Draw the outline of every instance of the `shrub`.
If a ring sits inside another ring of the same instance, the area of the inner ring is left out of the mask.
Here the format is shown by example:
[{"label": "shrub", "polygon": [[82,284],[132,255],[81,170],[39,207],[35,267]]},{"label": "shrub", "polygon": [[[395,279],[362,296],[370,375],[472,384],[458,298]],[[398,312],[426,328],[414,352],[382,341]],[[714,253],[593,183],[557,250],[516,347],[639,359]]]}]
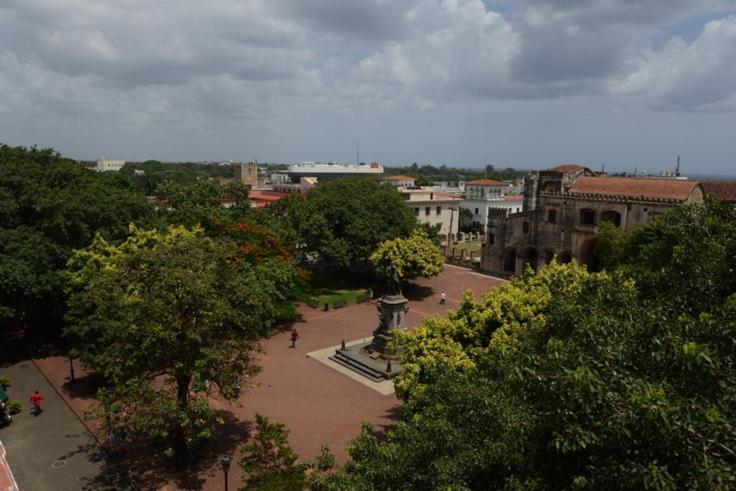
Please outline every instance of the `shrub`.
[{"label": "shrub", "polygon": [[1,385],[5,388],[9,387],[11,384],[11,380],[8,376],[2,375],[0,375],[0,385]]},{"label": "shrub", "polygon": [[22,409],[22,405],[21,402],[17,401],[11,401],[9,405],[9,410],[10,414],[16,414],[20,413]]}]

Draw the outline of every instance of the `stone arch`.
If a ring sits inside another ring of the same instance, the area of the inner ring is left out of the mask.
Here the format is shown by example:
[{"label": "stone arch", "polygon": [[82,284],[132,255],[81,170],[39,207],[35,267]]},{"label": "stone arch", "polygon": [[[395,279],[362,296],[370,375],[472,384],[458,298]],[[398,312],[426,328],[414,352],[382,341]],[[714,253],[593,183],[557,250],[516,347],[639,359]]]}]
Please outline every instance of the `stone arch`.
[{"label": "stone arch", "polygon": [[517,254],[515,249],[509,249],[504,253],[503,266],[504,271],[508,273],[512,273],[512,274],[516,272],[516,264]]},{"label": "stone arch", "polygon": [[572,256],[570,251],[564,251],[559,254],[558,258],[558,262],[562,264],[566,264],[571,262],[572,260]]},{"label": "stone arch", "polygon": [[606,221],[612,224],[617,227],[621,227],[621,215],[619,212],[612,210],[606,210],[601,215],[601,222]]},{"label": "stone arch", "polygon": [[543,258],[544,264],[548,264],[551,263],[557,254],[555,250],[553,249],[546,249],[543,253]]},{"label": "stone arch", "polygon": [[538,269],[538,262],[539,256],[538,251],[534,248],[529,248],[525,251],[524,258],[524,269],[528,264],[532,269],[535,273]]}]

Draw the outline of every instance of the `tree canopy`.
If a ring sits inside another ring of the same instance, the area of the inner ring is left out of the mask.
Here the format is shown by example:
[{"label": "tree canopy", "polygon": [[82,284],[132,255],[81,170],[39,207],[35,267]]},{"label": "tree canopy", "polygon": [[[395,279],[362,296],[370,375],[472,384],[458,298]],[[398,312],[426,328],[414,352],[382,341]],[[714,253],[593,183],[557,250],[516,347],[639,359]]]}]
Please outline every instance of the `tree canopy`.
[{"label": "tree canopy", "polygon": [[[351,445],[351,458],[339,476],[356,489],[685,489],[729,489],[736,486],[736,394],[736,290],[728,270],[733,261],[733,209],[712,203],[682,207],[653,221],[612,249],[626,251],[603,272],[591,273],[578,264],[549,264],[537,276],[531,272],[476,299],[469,293],[447,319],[431,318],[398,340],[406,346],[396,390],[403,400],[401,421],[382,438],[369,425]],[[686,280],[701,284],[698,292],[685,285]]]},{"label": "tree canopy", "polygon": [[153,211],[144,198],[136,193],[128,179],[115,173],[96,173],[70,159],[65,159],[52,150],[1,145],[0,150],[0,317],[3,321],[52,331],[59,324],[65,308],[63,292],[64,282],[63,271],[73,249],[87,247],[97,233],[109,240],[116,241],[125,237],[130,223],[149,225],[154,218]]},{"label": "tree canopy", "polygon": [[200,229],[172,228],[166,231],[145,231],[132,226],[129,238],[118,247],[97,235],[89,248],[76,251],[69,262],[69,325],[64,333],[82,355],[83,362],[102,373],[110,383],[97,395],[104,407],[108,428],[122,417],[132,433],[173,442],[180,454],[193,443],[210,436],[216,419],[208,404],[207,395],[214,390],[229,400],[239,395],[245,377],[255,374],[259,369],[252,356],[259,339],[267,333],[276,314],[275,298],[279,297],[279,279],[271,271],[245,259],[236,241],[212,239]]},{"label": "tree canopy", "polygon": [[323,259],[347,267],[353,261],[368,258],[381,242],[399,237],[408,237],[417,225],[416,218],[404,201],[398,191],[371,178],[348,177],[322,182],[303,197],[286,198],[267,207],[264,213],[267,220],[275,222],[273,228],[304,254],[317,254]]},{"label": "tree canopy", "polygon": [[430,277],[438,275],[442,272],[444,264],[444,257],[435,243],[429,238],[424,230],[418,228],[407,238],[399,238],[388,240],[380,244],[376,250],[369,258],[379,274],[387,275],[392,266],[396,268],[397,275],[402,279],[408,279],[418,277]]}]

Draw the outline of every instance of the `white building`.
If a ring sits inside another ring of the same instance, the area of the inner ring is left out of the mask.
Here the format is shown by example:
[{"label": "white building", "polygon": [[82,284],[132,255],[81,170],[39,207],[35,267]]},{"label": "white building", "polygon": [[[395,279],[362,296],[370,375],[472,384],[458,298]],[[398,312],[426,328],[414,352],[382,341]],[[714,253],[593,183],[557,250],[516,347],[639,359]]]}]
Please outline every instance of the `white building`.
[{"label": "white building", "polygon": [[114,160],[99,158],[96,163],[94,170],[99,172],[110,171],[120,171],[126,162],[123,160]]},{"label": "white building", "polygon": [[399,188],[399,190],[406,201],[408,206],[412,209],[419,222],[434,225],[440,225],[439,234],[446,237],[448,233],[451,234],[457,234],[459,226],[459,208],[463,198],[457,196],[436,192],[430,188],[413,189]]},{"label": "white building", "polygon": [[[485,232],[489,211],[492,208],[503,208],[508,209],[513,207],[514,200],[506,200],[514,188],[512,184],[504,182],[487,179],[480,179],[472,181],[465,182],[465,196],[462,202],[462,207],[470,211],[472,217],[464,225],[470,225],[473,229]],[[521,207],[521,201],[518,202],[519,212]]]},{"label": "white building", "polygon": [[301,177],[316,177],[322,180],[347,176],[378,176],[382,175],[384,171],[383,166],[376,162],[369,164],[354,164],[332,163],[304,162],[289,165],[288,173],[293,183],[298,183]]}]

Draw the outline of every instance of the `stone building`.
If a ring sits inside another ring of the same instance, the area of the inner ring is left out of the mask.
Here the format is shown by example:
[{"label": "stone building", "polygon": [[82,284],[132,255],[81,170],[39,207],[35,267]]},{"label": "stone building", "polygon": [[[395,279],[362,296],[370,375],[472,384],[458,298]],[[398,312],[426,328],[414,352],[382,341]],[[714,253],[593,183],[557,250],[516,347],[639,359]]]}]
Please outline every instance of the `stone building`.
[{"label": "stone building", "polygon": [[234,164],[234,172],[235,180],[246,186],[253,188],[258,186],[258,168],[256,162],[249,162],[247,163]]},{"label": "stone building", "polygon": [[587,167],[569,164],[542,171],[534,171],[526,178],[522,211],[518,213],[510,213],[506,210],[489,210],[487,241],[482,247],[481,268],[491,273],[505,275],[521,274],[527,265],[537,271],[556,256],[560,262],[568,262],[573,259],[586,263],[590,260],[591,247],[600,224],[606,220],[628,233],[655,217],[680,204],[702,202],[704,195],[701,185],[697,182],[684,179],[612,177],[597,175]]}]

